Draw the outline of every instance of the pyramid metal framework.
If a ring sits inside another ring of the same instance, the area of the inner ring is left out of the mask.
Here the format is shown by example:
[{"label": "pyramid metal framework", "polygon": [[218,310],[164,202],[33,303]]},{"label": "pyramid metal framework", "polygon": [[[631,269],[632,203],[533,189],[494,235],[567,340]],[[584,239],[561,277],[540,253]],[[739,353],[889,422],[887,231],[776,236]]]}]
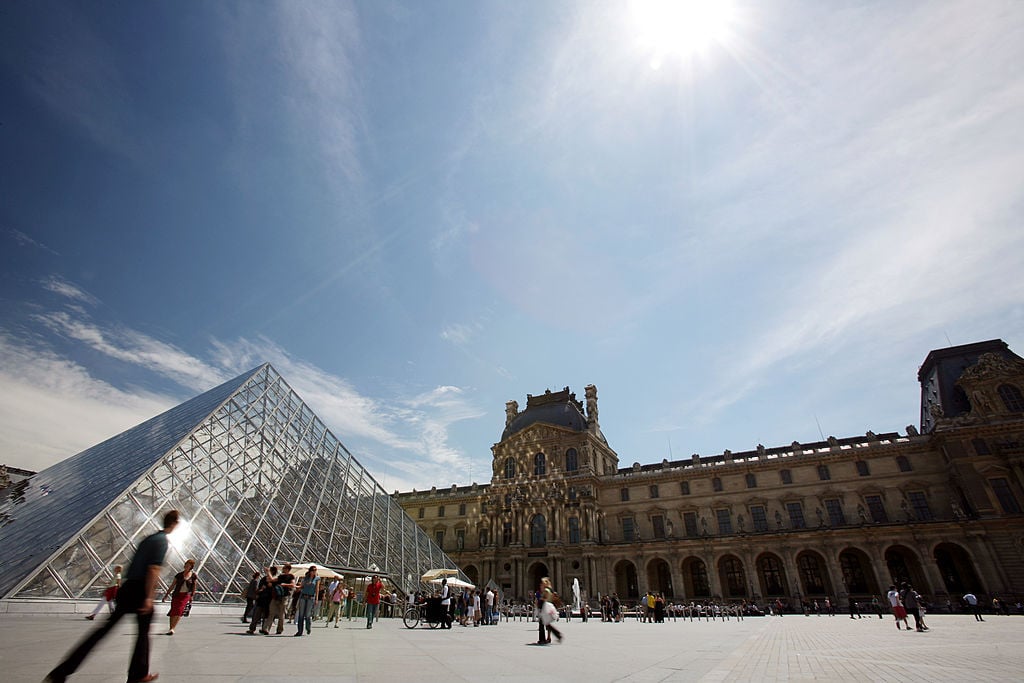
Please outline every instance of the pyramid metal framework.
[{"label": "pyramid metal framework", "polygon": [[195,558],[200,581],[197,602],[235,602],[254,572],[273,562],[310,562],[342,570],[382,573],[404,590],[412,588],[429,568],[458,568],[381,487],[269,364],[265,364],[0,492],[0,598],[93,599],[101,595],[116,564],[127,566],[139,541],[158,528],[164,511],[178,509],[184,521],[172,535],[161,583],[164,589],[187,558]]}]

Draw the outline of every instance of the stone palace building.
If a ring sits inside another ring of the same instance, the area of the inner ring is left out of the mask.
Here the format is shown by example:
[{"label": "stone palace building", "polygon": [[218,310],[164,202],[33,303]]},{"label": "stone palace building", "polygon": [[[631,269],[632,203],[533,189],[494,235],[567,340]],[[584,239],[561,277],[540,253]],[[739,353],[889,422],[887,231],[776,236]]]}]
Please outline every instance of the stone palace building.
[{"label": "stone palace building", "polygon": [[706,456],[623,467],[600,427],[596,386],[586,386],[584,403],[567,389],[528,397],[524,411],[510,400],[500,441],[493,445],[491,483],[398,493],[393,497],[476,584],[492,581],[510,598],[528,596],[544,575],[564,592],[577,578],[588,598],[615,591],[623,600],[635,599],[650,589],[679,600],[767,601],[778,598],[791,605],[830,597],[841,604],[884,596],[890,583],[908,581],[935,602],[956,601],[966,592],[1016,599],[1024,590],[1024,471],[1024,362],[1000,339],[930,351],[918,373],[922,391],[920,427],[908,426],[905,433],[876,433]]}]

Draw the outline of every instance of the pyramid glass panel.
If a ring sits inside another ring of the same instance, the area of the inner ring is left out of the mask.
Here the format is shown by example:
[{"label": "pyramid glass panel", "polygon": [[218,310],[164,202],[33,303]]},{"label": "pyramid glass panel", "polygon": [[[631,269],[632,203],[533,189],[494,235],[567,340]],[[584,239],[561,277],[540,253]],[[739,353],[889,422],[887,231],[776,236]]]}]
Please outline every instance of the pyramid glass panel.
[{"label": "pyramid glass panel", "polygon": [[184,521],[173,534],[160,585],[166,587],[185,559],[196,559],[200,586],[197,601],[234,602],[254,570],[271,563],[310,562],[342,570],[376,572],[389,576],[400,589],[409,589],[427,569],[456,566],[398,506],[270,365],[263,365],[0,492],[0,599],[93,599],[103,590],[115,564],[127,565],[139,541],[157,529],[163,511],[176,507]]}]

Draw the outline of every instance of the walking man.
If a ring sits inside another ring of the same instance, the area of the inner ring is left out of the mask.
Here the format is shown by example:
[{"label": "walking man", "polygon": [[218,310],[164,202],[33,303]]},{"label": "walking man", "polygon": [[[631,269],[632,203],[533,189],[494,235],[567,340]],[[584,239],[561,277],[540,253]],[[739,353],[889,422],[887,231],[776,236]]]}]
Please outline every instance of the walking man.
[{"label": "walking man", "polygon": [[450,610],[451,606],[451,593],[446,577],[442,581],[440,594],[442,609],[442,628],[447,629],[451,629],[452,619]]},{"label": "walking man", "polygon": [[980,614],[980,603],[977,597],[971,591],[963,596],[964,601],[968,604],[977,622],[978,621],[985,621]]},{"label": "walking man", "polygon": [[163,516],[163,529],[147,537],[140,543],[125,575],[125,580],[119,591],[115,611],[104,624],[95,630],[47,676],[48,683],[62,683],[76,671],[92,650],[126,614],[135,613],[138,621],[138,633],[127,676],[128,683],[143,683],[156,680],[159,674],[149,672],[149,631],[153,613],[153,597],[167,550],[167,537],[179,523],[179,512],[173,509]]}]

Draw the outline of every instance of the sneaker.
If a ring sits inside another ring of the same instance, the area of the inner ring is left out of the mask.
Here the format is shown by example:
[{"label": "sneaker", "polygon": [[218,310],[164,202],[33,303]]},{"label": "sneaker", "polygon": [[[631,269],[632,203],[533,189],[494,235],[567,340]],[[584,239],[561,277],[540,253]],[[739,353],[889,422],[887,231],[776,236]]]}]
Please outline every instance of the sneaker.
[{"label": "sneaker", "polygon": [[95,619],[95,615],[91,614],[84,617],[88,620],[90,620],[90,621]]},{"label": "sneaker", "polygon": [[300,632],[293,634],[293,635],[298,637],[303,635],[303,634],[300,630]]},{"label": "sneaker", "polygon": [[171,636],[175,635],[173,630],[169,630],[166,634],[166,635]]}]

